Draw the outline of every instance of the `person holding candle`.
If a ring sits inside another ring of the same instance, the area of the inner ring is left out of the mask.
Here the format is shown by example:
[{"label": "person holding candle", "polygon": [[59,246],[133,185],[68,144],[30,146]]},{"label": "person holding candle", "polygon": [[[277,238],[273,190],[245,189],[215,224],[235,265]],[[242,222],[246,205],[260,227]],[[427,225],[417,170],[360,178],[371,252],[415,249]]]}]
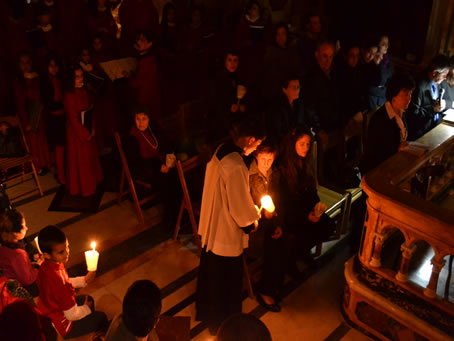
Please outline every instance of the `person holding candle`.
[{"label": "person holding candle", "polygon": [[249,180],[251,193],[254,203],[258,206],[262,205],[262,217],[259,223],[261,227],[257,232],[251,235],[248,255],[255,253],[256,246],[263,246],[263,250],[259,257],[264,257],[263,271],[261,279],[257,287],[258,292],[256,297],[260,304],[268,310],[275,312],[279,312],[281,308],[278,303],[278,299],[283,285],[285,272],[286,256],[286,243],[283,237],[283,223],[279,208],[279,180],[280,176],[278,168],[273,167],[273,163],[278,154],[278,144],[266,139],[257,149],[254,153],[255,159],[251,164],[249,170]]},{"label": "person holding candle", "polygon": [[240,121],[232,141],[219,146],[207,166],[203,190],[199,228],[201,239],[202,249],[196,293],[196,319],[207,323],[211,333],[215,334],[221,322],[231,314],[241,312],[243,273],[243,249],[248,245],[248,235],[254,228],[255,224],[259,218],[259,214],[250,195],[248,169],[242,156],[248,156],[259,146],[264,138],[259,125],[254,120]]},{"label": "person holding candle", "polygon": [[[17,280],[34,297],[38,296],[38,288],[36,284],[36,280],[38,275],[38,268],[33,265],[26,250],[26,246],[23,240],[27,232],[28,228],[26,225],[25,219],[22,213],[16,210],[8,210],[0,218],[0,270],[6,278]],[[34,258],[36,266],[42,265],[44,259],[37,253]]]},{"label": "person holding candle", "polygon": [[45,261],[41,266],[38,275],[37,282],[40,293],[38,304],[38,308],[42,314],[50,318],[58,333],[65,339],[79,337],[94,332],[105,332],[107,328],[107,318],[104,312],[94,311],[94,300],[89,296],[83,295],[75,296],[74,288],[78,288],[83,287],[94,280],[96,273],[92,270],[85,276],[69,278],[64,265],[68,260],[69,256],[69,244],[64,232],[59,229],[55,226],[50,225],[44,228],[39,232],[38,239],[39,247],[43,254]]},{"label": "person holding candle", "polygon": [[295,244],[294,253],[302,252],[302,256],[308,260],[311,260],[310,250],[314,246],[326,240],[335,230],[335,223],[327,215],[323,213],[327,206],[321,203],[317,191],[316,183],[309,167],[310,163],[313,136],[311,130],[303,125],[292,130],[284,139],[282,147],[283,153],[280,168],[281,177],[280,186],[280,191],[281,207],[286,210],[283,212],[286,230],[292,237]]}]

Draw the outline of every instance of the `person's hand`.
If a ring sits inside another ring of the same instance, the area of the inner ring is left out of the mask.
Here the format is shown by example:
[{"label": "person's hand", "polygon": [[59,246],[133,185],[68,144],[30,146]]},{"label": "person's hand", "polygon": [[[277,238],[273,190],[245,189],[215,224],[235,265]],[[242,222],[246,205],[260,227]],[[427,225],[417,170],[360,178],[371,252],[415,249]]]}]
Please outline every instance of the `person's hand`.
[{"label": "person's hand", "polygon": [[410,143],[406,141],[402,141],[404,142],[401,142],[398,148],[398,151],[403,151],[409,144]]},{"label": "person's hand", "polygon": [[327,144],[329,139],[328,135],[324,130],[320,130],[317,134],[319,138],[322,145],[326,145]]},{"label": "person's hand", "polygon": [[363,122],[363,112],[359,112],[355,114],[352,119],[353,121],[359,123]]},{"label": "person's hand", "polygon": [[383,55],[381,53],[377,53],[376,55],[375,53],[374,59],[373,59],[376,65],[379,65],[383,59]]},{"label": "person's hand", "polygon": [[44,260],[43,254],[37,253],[38,254],[34,254],[34,259],[36,263],[40,266],[41,266],[45,259]]},{"label": "person's hand", "polygon": [[439,112],[443,111],[446,106],[446,104],[445,100],[437,100],[433,106],[433,109],[435,113],[439,113]]},{"label": "person's hand", "polygon": [[91,310],[93,306],[93,301],[91,300],[89,300],[89,296],[87,295],[85,298],[84,302],[83,304],[88,306]]},{"label": "person's hand", "polygon": [[278,239],[282,236],[283,232],[282,228],[279,225],[275,230],[273,235],[272,236],[273,239]]},{"label": "person's hand", "polygon": [[275,212],[270,212],[265,209],[264,212],[265,217],[268,219],[274,218],[273,217],[275,214]]},{"label": "person's hand", "polygon": [[320,218],[321,217],[318,217],[315,215],[313,211],[311,211],[308,216],[308,220],[311,222],[315,223],[319,222]]},{"label": "person's hand", "polygon": [[94,280],[96,276],[96,271],[89,271],[85,277],[85,281],[87,285],[88,284]]},{"label": "person's hand", "polygon": [[259,221],[257,220],[255,221],[254,222],[254,229],[250,232],[252,233],[256,232],[258,229],[259,225]]},{"label": "person's hand", "polygon": [[239,105],[235,103],[236,104],[232,104],[231,107],[230,111],[233,113],[236,113],[239,109]]},{"label": "person's hand", "polygon": [[245,112],[246,110],[246,106],[244,104],[240,104],[239,108],[240,112]]},{"label": "person's hand", "polygon": [[29,132],[30,131],[32,130],[32,126],[30,124],[26,126],[25,127],[25,131]]},{"label": "person's hand", "polygon": [[162,172],[160,173],[165,173],[165,174],[169,172],[169,167],[168,167],[164,164],[162,164],[161,167],[160,171]]}]

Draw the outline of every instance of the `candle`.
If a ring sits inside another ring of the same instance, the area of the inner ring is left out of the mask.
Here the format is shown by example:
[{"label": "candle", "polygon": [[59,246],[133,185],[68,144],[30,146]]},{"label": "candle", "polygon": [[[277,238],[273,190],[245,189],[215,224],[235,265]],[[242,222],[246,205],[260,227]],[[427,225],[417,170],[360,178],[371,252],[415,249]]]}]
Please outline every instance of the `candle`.
[{"label": "candle", "polygon": [[96,244],[96,242],[92,242],[91,244],[92,250],[89,250],[85,252],[85,256],[86,260],[87,268],[88,271],[96,271],[99,257],[99,253],[95,250]]},{"label": "candle", "polygon": [[262,208],[265,208],[268,212],[273,213],[275,210],[275,206],[273,202],[271,197],[268,195],[266,195],[261,198],[261,202]]},{"label": "candle", "polygon": [[34,239],[35,245],[37,249],[40,254],[42,253],[39,247],[38,238],[38,237],[37,235]]}]

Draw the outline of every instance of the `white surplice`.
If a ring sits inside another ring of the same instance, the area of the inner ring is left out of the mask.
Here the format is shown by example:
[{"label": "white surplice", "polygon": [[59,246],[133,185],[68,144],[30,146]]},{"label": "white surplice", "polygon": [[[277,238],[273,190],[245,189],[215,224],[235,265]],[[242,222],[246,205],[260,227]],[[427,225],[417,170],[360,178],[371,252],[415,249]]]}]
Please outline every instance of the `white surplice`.
[{"label": "white surplice", "polygon": [[215,154],[207,165],[203,191],[200,220],[199,225],[199,234],[201,235],[202,247],[206,247],[206,252],[210,251],[219,256],[232,257],[236,257],[242,254],[243,250],[248,244],[248,235],[243,232],[241,228],[251,225],[254,221],[258,219],[258,214],[250,194],[248,170],[241,156],[238,152],[232,152],[219,160]]}]

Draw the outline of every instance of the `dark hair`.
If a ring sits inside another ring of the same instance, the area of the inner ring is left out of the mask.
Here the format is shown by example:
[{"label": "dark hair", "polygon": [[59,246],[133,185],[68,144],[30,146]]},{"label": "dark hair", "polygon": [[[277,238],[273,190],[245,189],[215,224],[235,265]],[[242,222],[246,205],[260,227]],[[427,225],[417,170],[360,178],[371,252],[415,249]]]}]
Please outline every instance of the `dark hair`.
[{"label": "dark hair", "polygon": [[39,249],[44,253],[52,254],[53,249],[55,245],[65,243],[67,239],[63,231],[57,227],[53,225],[48,225],[41,230],[38,235],[38,241]]},{"label": "dark hair", "polygon": [[[311,153],[314,137],[311,130],[305,126],[298,126],[289,132],[284,139],[281,146],[281,154],[282,158],[280,168],[283,176],[286,180],[290,188],[294,188],[298,183],[298,169],[304,176],[303,181],[312,185],[313,179],[309,166],[311,157]],[[296,142],[305,135],[308,135],[311,140],[310,148],[308,154],[303,158],[296,153],[295,146]]]},{"label": "dark hair", "polygon": [[51,61],[54,61],[57,66],[58,66],[59,70],[57,74],[57,77],[60,78],[62,73],[62,60],[55,54],[51,53],[50,55],[49,53],[46,59],[46,70]]},{"label": "dark hair", "polygon": [[401,90],[413,90],[415,87],[415,82],[411,76],[405,73],[396,72],[389,81],[387,85],[386,92],[386,99],[391,102],[393,98],[397,96]]},{"label": "dark hair", "polygon": [[428,67],[428,71],[431,72],[435,71],[440,72],[450,67],[450,62],[447,56],[443,55],[439,55],[435,56],[431,61]]},{"label": "dark hair", "polygon": [[230,317],[223,322],[218,331],[217,336],[217,341],[270,341],[272,340],[270,332],[264,323],[256,317],[252,315],[243,313],[238,313]]},{"label": "dark hair", "polygon": [[249,10],[251,9],[254,4],[258,6],[259,10],[259,15],[261,18],[263,10],[261,5],[259,1],[255,0],[250,0],[247,4],[245,8],[245,14],[248,14]]},{"label": "dark hair", "polygon": [[6,243],[9,241],[3,238],[4,234],[15,233],[13,232],[19,233],[22,229],[22,220],[24,219],[24,215],[20,212],[14,209],[12,210],[8,210],[3,213],[0,217],[0,239],[2,243]]},{"label": "dark hair", "polygon": [[142,34],[147,40],[147,42],[153,42],[153,35],[150,31],[142,30],[136,33],[134,42],[138,42],[137,41]]},{"label": "dark hair", "polygon": [[[2,332],[2,339],[7,340],[19,340],[40,341],[44,341],[45,339],[43,335],[44,327],[37,312],[32,305],[32,304],[24,300],[19,300],[5,306],[0,316],[0,329]],[[24,323],[26,320],[26,326],[24,329]]]},{"label": "dark hair", "polygon": [[238,50],[234,48],[229,48],[227,49],[226,49],[224,54],[222,55],[224,56],[223,60],[225,60],[229,54],[233,56],[235,56],[240,57],[240,53],[239,50]]},{"label": "dark hair", "polygon": [[280,87],[283,89],[287,89],[290,82],[290,81],[295,80],[301,81],[300,80],[300,76],[295,72],[289,72],[285,74],[284,74],[281,79],[280,82]]},{"label": "dark hair", "polygon": [[261,120],[256,116],[252,114],[248,114],[237,122],[236,122],[233,128],[233,134],[234,138],[247,137],[252,137],[256,139],[264,139],[266,136],[265,128],[262,120]]},{"label": "dark hair", "polygon": [[170,2],[167,2],[164,6],[162,12],[162,18],[161,25],[165,27],[167,26],[168,22],[168,13],[172,8],[176,13],[176,6]]},{"label": "dark hair", "polygon": [[75,72],[78,70],[83,70],[80,64],[71,64],[68,68],[65,79],[65,91],[68,92],[74,92],[75,88]]},{"label": "dark hair", "polygon": [[131,111],[131,115],[132,123],[135,124],[135,116],[140,113],[141,113],[145,114],[151,121],[151,116],[149,108],[147,105],[137,104],[135,105],[134,105]]},{"label": "dark hair", "polygon": [[276,158],[279,153],[279,146],[277,142],[273,139],[272,138],[268,138],[260,144],[255,151],[254,154],[257,157],[259,154],[264,153],[273,153]]},{"label": "dark hair", "polygon": [[152,330],[160,314],[162,305],[161,298],[161,294],[159,289],[152,281],[146,280],[138,280],[131,285],[124,297],[122,310],[123,314],[123,321],[128,330],[136,337],[146,337]]}]

